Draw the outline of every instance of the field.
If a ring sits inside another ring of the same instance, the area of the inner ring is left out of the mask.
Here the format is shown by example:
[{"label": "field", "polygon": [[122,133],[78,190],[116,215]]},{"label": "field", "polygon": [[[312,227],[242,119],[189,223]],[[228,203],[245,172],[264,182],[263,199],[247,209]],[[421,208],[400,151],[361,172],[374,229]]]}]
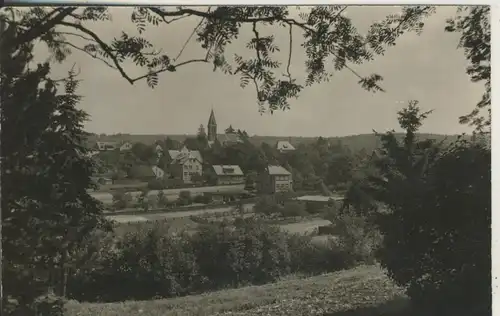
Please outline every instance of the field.
[{"label": "field", "polygon": [[307,316],[311,315],[332,316],[377,316],[381,315],[392,316],[408,315],[408,304],[401,290],[393,285],[381,269],[376,266],[362,266],[354,269],[308,278],[291,278],[276,283],[259,286],[253,286],[178,298],[148,301],[131,301],[116,303],[96,304],[71,302],[67,303],[67,316],[88,316],[92,315],[113,316],[134,316],[138,315],[149,316],[165,315],[180,316],[236,315],[240,316],[279,315]]}]

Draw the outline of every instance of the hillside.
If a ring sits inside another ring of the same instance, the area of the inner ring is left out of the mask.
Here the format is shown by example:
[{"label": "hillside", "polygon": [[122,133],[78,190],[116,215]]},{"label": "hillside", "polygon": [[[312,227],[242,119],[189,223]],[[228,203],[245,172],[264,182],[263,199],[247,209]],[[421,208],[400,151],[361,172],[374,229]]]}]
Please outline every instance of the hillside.
[{"label": "hillside", "polygon": [[371,316],[380,315],[393,316],[408,315],[407,302],[400,289],[396,288],[379,268],[375,266],[362,266],[354,269],[303,279],[297,278],[260,286],[252,286],[178,298],[149,301],[132,301],[115,303],[97,304],[71,302],[67,305],[68,311],[67,316],[113,315],[130,316],[142,315],[147,316],[159,315],[206,316],[211,315],[218,316],[229,315],[248,316],[271,315],[275,316],[286,315],[307,316],[311,315],[324,316]]},{"label": "hillside", "polygon": [[[155,143],[157,140],[161,140],[167,137],[179,141],[183,141],[188,137],[193,137],[196,135],[136,135],[128,134],[100,135],[92,134],[89,138],[89,142],[94,142],[98,140],[103,141],[127,141],[132,143],[139,142],[150,145]],[[364,148],[364,150],[371,151],[379,146],[380,142],[377,136],[373,134],[358,134],[360,135],[355,135],[339,137],[331,137],[327,138],[333,145],[339,141],[353,151],[358,151]],[[288,140],[295,146],[301,143],[309,143],[315,141],[317,137],[290,137],[268,136],[259,136],[255,135],[250,138],[251,142],[258,146],[264,142],[274,146],[278,140]],[[420,138],[427,138],[439,141],[451,142],[457,139],[458,135],[423,134],[418,134]],[[403,134],[398,134],[401,138]]]}]

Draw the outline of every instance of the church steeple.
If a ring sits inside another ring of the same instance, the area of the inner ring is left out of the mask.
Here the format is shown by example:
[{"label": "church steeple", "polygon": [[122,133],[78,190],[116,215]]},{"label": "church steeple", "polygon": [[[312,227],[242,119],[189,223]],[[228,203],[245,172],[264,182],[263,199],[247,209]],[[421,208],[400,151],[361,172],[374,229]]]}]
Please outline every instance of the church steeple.
[{"label": "church steeple", "polygon": [[215,141],[217,138],[217,125],[213,109],[212,108],[211,112],[207,126],[208,132],[208,133],[207,137],[208,141]]}]

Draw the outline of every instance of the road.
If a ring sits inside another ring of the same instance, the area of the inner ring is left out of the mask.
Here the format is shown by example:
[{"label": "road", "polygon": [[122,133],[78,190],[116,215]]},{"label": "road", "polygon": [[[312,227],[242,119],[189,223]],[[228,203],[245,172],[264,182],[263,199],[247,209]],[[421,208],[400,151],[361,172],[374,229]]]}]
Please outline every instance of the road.
[{"label": "road", "polygon": [[[229,207],[225,207],[210,209],[189,210],[185,211],[174,212],[170,212],[154,214],[134,215],[111,215],[106,217],[119,223],[138,222],[150,221],[168,219],[176,218],[187,217],[195,215],[198,216],[206,214],[211,214],[222,213],[230,211],[234,209],[234,206]],[[245,210],[249,211],[253,209],[254,204],[252,203],[250,204],[244,204],[243,206]]]},{"label": "road", "polygon": [[[175,200],[178,198],[180,191],[190,191],[193,196],[198,195],[202,193],[227,192],[231,192],[239,190],[244,191],[244,185],[226,185],[224,186],[217,186],[197,187],[187,188],[173,189],[169,189],[163,190],[166,197],[170,200]],[[89,194],[105,204],[112,204],[113,197],[111,193],[105,192],[93,192]],[[141,194],[141,191],[136,191],[132,192],[128,192],[134,199]],[[151,190],[148,194],[149,198],[150,197],[156,196],[160,190]]]}]

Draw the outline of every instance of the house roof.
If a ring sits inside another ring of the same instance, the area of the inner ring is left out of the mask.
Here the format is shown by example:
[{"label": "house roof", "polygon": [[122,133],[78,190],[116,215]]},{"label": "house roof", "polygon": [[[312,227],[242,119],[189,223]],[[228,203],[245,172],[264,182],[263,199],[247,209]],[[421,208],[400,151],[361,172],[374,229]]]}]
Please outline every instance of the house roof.
[{"label": "house roof", "polygon": [[237,133],[224,133],[226,134],[218,135],[218,140],[222,143],[237,143],[242,141]]},{"label": "house roof", "polygon": [[217,175],[226,175],[243,176],[243,173],[241,169],[238,165],[213,165],[212,167]]},{"label": "house roof", "polygon": [[99,146],[103,146],[107,145],[114,146],[118,146],[119,144],[119,142],[103,141],[98,141],[95,143]]},{"label": "house roof", "polygon": [[203,161],[200,151],[195,150],[192,151],[184,147],[180,150],[168,150],[169,156],[175,161],[173,162],[183,163],[189,159],[197,159],[201,164]]},{"label": "house roof", "polygon": [[268,171],[269,175],[291,175],[291,173],[283,167],[281,166],[275,166],[269,165],[268,167]]},{"label": "house roof", "polygon": [[276,146],[278,150],[295,150],[295,147],[288,141],[278,141]]}]

